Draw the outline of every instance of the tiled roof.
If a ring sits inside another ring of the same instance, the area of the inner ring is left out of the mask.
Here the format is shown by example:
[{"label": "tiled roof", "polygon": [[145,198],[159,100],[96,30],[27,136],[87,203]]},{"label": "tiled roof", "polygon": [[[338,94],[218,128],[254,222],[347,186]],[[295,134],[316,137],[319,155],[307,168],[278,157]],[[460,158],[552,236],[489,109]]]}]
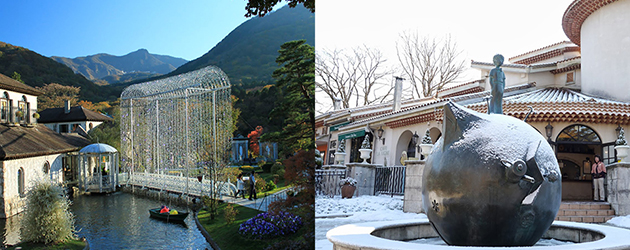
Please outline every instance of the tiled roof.
[{"label": "tiled roof", "polygon": [[580,45],[580,39],[581,27],[586,18],[591,14],[602,7],[609,4],[618,1],[616,0],[574,0],[569,6],[565,12],[562,19],[562,26],[565,33],[570,40],[575,44]]},{"label": "tiled roof", "polygon": [[438,93],[439,93],[453,89],[461,87],[468,85],[475,86],[477,86],[479,82],[481,82],[486,81],[483,79],[480,79],[476,80],[468,82],[453,86],[439,90]]},{"label": "tiled roof", "polygon": [[[531,92],[504,98],[503,113],[523,120],[530,111],[530,106],[535,110],[528,118],[528,122],[576,122],[599,123],[626,124],[630,124],[630,103],[618,102],[589,96],[569,89],[561,88],[546,88]],[[487,112],[487,103],[483,102],[478,102],[466,106],[479,112]]]},{"label": "tiled roof", "polygon": [[[527,66],[528,65],[520,64],[504,64],[500,67],[504,68],[506,67],[513,68],[526,68]],[[472,60],[471,65],[478,65],[493,66],[494,68],[494,64],[490,62],[486,62],[476,61]]]},{"label": "tiled roof", "polygon": [[562,41],[560,42],[543,47],[538,49],[534,50],[521,54],[512,57],[507,60],[511,61],[514,60],[516,58],[529,54],[547,49],[561,44],[569,44],[572,42],[566,41]]},{"label": "tiled roof", "polygon": [[540,54],[529,57],[516,61],[512,63],[519,64],[523,64],[528,65],[545,60],[555,57],[563,55],[565,52],[569,52],[580,51],[580,48],[576,46],[573,46],[569,47],[560,48],[553,50]]},{"label": "tiled roof", "polygon": [[27,94],[38,96],[44,93],[32,87],[20,82],[13,79],[5,75],[1,74],[0,75],[0,88]]},{"label": "tiled roof", "polygon": [[70,111],[67,115],[64,111],[64,108],[51,108],[44,110],[40,112],[40,117],[37,122],[44,123],[67,122],[80,121],[109,121],[113,120],[113,119],[102,114],[85,108],[81,106],[77,106],[75,107],[71,107]]},{"label": "tiled roof", "polygon": [[11,127],[0,125],[0,160],[4,160],[22,158],[62,153],[77,151],[91,143],[88,140],[78,135],[61,135],[42,125],[34,127],[25,127],[19,126]]}]

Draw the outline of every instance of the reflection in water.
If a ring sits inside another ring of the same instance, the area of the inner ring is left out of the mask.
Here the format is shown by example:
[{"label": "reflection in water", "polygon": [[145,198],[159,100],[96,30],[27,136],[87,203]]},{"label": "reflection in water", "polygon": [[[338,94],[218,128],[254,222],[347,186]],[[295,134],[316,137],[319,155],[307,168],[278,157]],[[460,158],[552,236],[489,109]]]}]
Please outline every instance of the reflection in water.
[{"label": "reflection in water", "polygon": [[0,229],[2,230],[2,234],[0,235],[1,245],[3,249],[7,245],[14,245],[20,242],[19,232],[20,230],[20,221],[24,214],[20,214],[13,216],[6,219],[0,219]]},{"label": "reflection in water", "polygon": [[[169,223],[159,220],[150,217],[148,210],[163,205],[158,201],[137,197],[131,194],[120,192],[108,195],[79,196],[74,198],[71,209],[75,217],[75,225],[78,237],[86,237],[92,249],[212,249],[200,232],[194,222],[192,212],[183,223]],[[4,223],[3,243],[8,244],[16,244],[19,240],[19,215],[5,220],[0,220],[0,227]],[[178,210],[185,211],[184,207],[170,206]]]}]

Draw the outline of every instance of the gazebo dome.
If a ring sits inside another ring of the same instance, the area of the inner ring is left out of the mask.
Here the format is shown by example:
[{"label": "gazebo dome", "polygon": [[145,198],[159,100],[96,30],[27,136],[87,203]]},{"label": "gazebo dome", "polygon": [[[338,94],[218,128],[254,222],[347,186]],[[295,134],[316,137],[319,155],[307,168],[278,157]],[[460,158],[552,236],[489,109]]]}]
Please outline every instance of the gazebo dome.
[{"label": "gazebo dome", "polygon": [[118,152],[115,148],[107,144],[99,143],[95,143],[87,146],[83,148],[78,152],[83,153],[96,153],[94,154],[103,153],[114,153]]}]

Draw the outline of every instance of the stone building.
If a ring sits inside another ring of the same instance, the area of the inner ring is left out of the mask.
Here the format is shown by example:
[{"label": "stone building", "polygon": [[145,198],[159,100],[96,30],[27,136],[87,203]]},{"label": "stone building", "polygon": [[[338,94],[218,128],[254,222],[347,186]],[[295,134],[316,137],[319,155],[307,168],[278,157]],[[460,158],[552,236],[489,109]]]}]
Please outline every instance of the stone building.
[{"label": "stone building", "polygon": [[[570,5],[564,15],[562,25],[570,41],[564,41],[511,57],[502,67],[506,77],[503,113],[524,120],[546,137],[555,151],[561,168],[563,184],[563,200],[592,200],[592,190],[590,167],[594,154],[601,155],[607,166],[614,166],[618,159],[613,145],[622,127],[627,132],[630,126],[630,84],[625,76],[630,70],[630,19],[630,0],[609,1],[601,0],[577,0]],[[333,164],[335,151],[340,141],[346,140],[346,163],[359,162],[358,146],[368,133],[372,139],[372,163],[388,166],[402,165],[403,151],[411,160],[420,158],[417,143],[428,129],[433,143],[442,135],[443,105],[449,101],[457,103],[479,112],[487,112],[490,87],[487,74],[495,66],[490,62],[473,61],[470,66],[480,71],[479,79],[440,90],[436,96],[346,109],[337,109],[316,117],[316,145],[324,157],[325,164]],[[616,187],[623,183],[630,183],[626,181],[610,184]],[[405,84],[400,78],[395,84]],[[630,197],[625,197],[627,201],[630,206]]]},{"label": "stone building", "polygon": [[26,194],[35,181],[48,180],[55,183],[62,183],[66,177],[64,171],[70,169],[73,165],[72,157],[68,153],[77,151],[90,143],[84,138],[77,135],[61,135],[44,126],[38,126],[37,121],[33,115],[37,109],[37,96],[41,94],[38,90],[0,74],[0,92],[2,96],[0,100],[0,141],[0,192],[3,196],[0,200],[0,218],[6,218],[21,212],[25,207]]}]

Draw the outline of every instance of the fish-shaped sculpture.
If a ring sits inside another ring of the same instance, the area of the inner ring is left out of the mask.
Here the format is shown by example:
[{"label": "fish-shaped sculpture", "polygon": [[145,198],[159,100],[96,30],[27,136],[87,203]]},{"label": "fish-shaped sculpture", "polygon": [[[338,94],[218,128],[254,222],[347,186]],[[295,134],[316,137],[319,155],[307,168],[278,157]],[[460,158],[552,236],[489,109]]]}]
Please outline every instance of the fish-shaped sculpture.
[{"label": "fish-shaped sculpture", "polygon": [[443,135],[435,144],[426,161],[423,177],[422,193],[423,207],[433,227],[444,241],[450,245],[469,246],[530,246],[535,244],[549,228],[555,218],[561,202],[561,189],[560,170],[553,150],[543,136],[530,125],[516,118],[499,114],[482,114],[450,102],[444,106]]}]

